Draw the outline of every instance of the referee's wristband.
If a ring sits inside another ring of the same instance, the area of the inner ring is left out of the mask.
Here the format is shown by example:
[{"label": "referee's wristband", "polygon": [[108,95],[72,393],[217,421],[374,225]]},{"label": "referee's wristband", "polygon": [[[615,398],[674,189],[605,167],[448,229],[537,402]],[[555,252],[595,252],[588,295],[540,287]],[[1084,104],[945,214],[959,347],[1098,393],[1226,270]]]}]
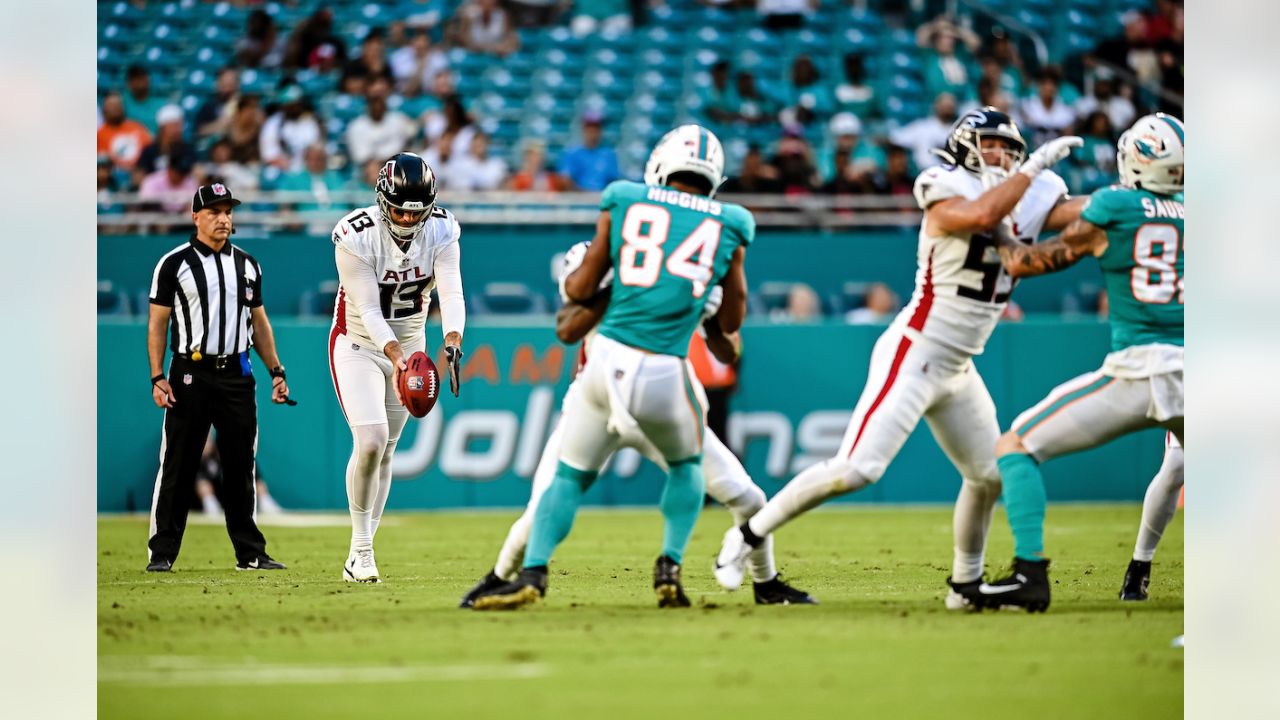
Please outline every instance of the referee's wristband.
[{"label": "referee's wristband", "polygon": [[161,373],[151,378],[151,384],[153,387],[161,380],[165,380],[165,374]]},{"label": "referee's wristband", "polygon": [[279,378],[285,381],[286,377],[285,370],[283,366],[278,366],[273,369],[269,373],[272,378]]}]

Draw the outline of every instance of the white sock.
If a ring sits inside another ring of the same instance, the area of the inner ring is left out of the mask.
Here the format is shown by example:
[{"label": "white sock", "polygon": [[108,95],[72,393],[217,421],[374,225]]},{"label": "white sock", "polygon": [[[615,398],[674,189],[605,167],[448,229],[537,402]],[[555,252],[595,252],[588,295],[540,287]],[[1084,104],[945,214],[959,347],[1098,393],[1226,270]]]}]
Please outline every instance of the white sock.
[{"label": "white sock", "polygon": [[347,465],[346,484],[349,507],[352,523],[351,551],[371,549],[373,533],[372,517],[377,500],[381,462],[386,443],[386,425],[364,425],[353,427],[353,452]]},{"label": "white sock", "polygon": [[[764,542],[758,547],[753,549],[748,557],[748,563],[751,576],[754,582],[766,582],[776,577],[777,573],[773,551],[773,535],[764,536]],[[751,483],[751,489],[734,499],[728,501],[724,504],[733,517],[735,526],[740,526],[760,511],[766,503],[766,497],[763,491]]]},{"label": "white sock", "polygon": [[376,534],[388,500],[392,482],[392,460],[397,441],[393,440],[387,443],[379,470],[378,487],[371,516],[371,538]]},{"label": "white sock", "polygon": [[985,543],[992,519],[994,506],[1001,493],[1001,484],[997,482],[984,482],[964,478],[953,515],[954,551],[952,578],[953,582],[970,582],[981,578],[983,572]]},{"label": "white sock", "polygon": [[839,458],[833,458],[814,465],[795,477],[756,514],[749,520],[748,525],[753,533],[763,538],[797,516],[815,507],[827,499],[859,490],[871,482],[851,470],[847,461]]},{"label": "white sock", "polygon": [[514,580],[522,566],[524,556],[532,523],[535,506],[529,508],[513,523],[503,544],[494,567],[494,572],[498,577],[508,580]]},{"label": "white sock", "polygon": [[1144,498],[1142,519],[1133,556],[1135,560],[1150,562],[1165,529],[1176,513],[1178,500],[1184,481],[1183,474],[1184,450],[1179,447],[1167,447],[1161,467],[1149,485]]},{"label": "white sock", "polygon": [[214,495],[210,494],[202,498],[202,503],[203,513],[206,515],[213,516],[220,515],[222,512],[220,505]]}]

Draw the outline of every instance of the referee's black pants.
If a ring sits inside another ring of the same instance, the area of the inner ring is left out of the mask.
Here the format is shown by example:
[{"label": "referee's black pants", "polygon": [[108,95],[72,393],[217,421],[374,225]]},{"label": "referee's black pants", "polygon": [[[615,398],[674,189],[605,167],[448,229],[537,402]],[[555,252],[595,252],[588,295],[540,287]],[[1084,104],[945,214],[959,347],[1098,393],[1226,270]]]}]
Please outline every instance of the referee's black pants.
[{"label": "referee's black pants", "polygon": [[265,554],[266,542],[254,519],[256,496],[254,465],[257,437],[255,382],[252,374],[245,374],[238,359],[233,355],[224,366],[209,357],[197,362],[175,356],[170,365],[169,381],[177,402],[166,410],[161,449],[161,466],[151,510],[150,560],[160,556],[176,560],[185,529],[202,453],[211,425],[216,431],[216,442],[223,469],[223,506],[227,531],[234,548],[237,561],[250,561]]}]

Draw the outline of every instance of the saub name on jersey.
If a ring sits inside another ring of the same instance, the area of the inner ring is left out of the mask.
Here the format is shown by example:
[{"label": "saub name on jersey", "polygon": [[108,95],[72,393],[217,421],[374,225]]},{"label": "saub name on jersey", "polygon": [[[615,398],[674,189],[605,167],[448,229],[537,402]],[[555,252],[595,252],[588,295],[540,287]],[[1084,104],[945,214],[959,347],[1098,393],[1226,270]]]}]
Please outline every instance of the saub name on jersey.
[{"label": "saub name on jersey", "polygon": [[1168,218],[1185,219],[1184,214],[1184,207],[1183,203],[1173,200],[1163,200],[1144,197],[1140,200],[1144,210],[1145,217],[1150,218]]}]

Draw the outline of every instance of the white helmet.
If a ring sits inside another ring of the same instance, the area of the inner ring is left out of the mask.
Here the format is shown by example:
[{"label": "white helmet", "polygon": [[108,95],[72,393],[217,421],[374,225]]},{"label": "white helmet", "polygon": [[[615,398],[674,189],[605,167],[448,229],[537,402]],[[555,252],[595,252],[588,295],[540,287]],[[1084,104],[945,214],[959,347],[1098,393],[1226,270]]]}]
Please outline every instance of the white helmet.
[{"label": "white helmet", "polygon": [[1177,118],[1164,113],[1156,113],[1138,119],[1130,129],[1123,133],[1118,142],[1117,163],[1121,185],[1169,195],[1184,191],[1184,165],[1185,133],[1183,123]]},{"label": "white helmet", "polygon": [[649,185],[666,185],[670,175],[679,172],[691,172],[707,179],[710,184],[710,197],[724,181],[724,155],[720,140],[709,130],[693,123],[675,128],[662,137],[649,156],[644,173],[644,182]]}]

